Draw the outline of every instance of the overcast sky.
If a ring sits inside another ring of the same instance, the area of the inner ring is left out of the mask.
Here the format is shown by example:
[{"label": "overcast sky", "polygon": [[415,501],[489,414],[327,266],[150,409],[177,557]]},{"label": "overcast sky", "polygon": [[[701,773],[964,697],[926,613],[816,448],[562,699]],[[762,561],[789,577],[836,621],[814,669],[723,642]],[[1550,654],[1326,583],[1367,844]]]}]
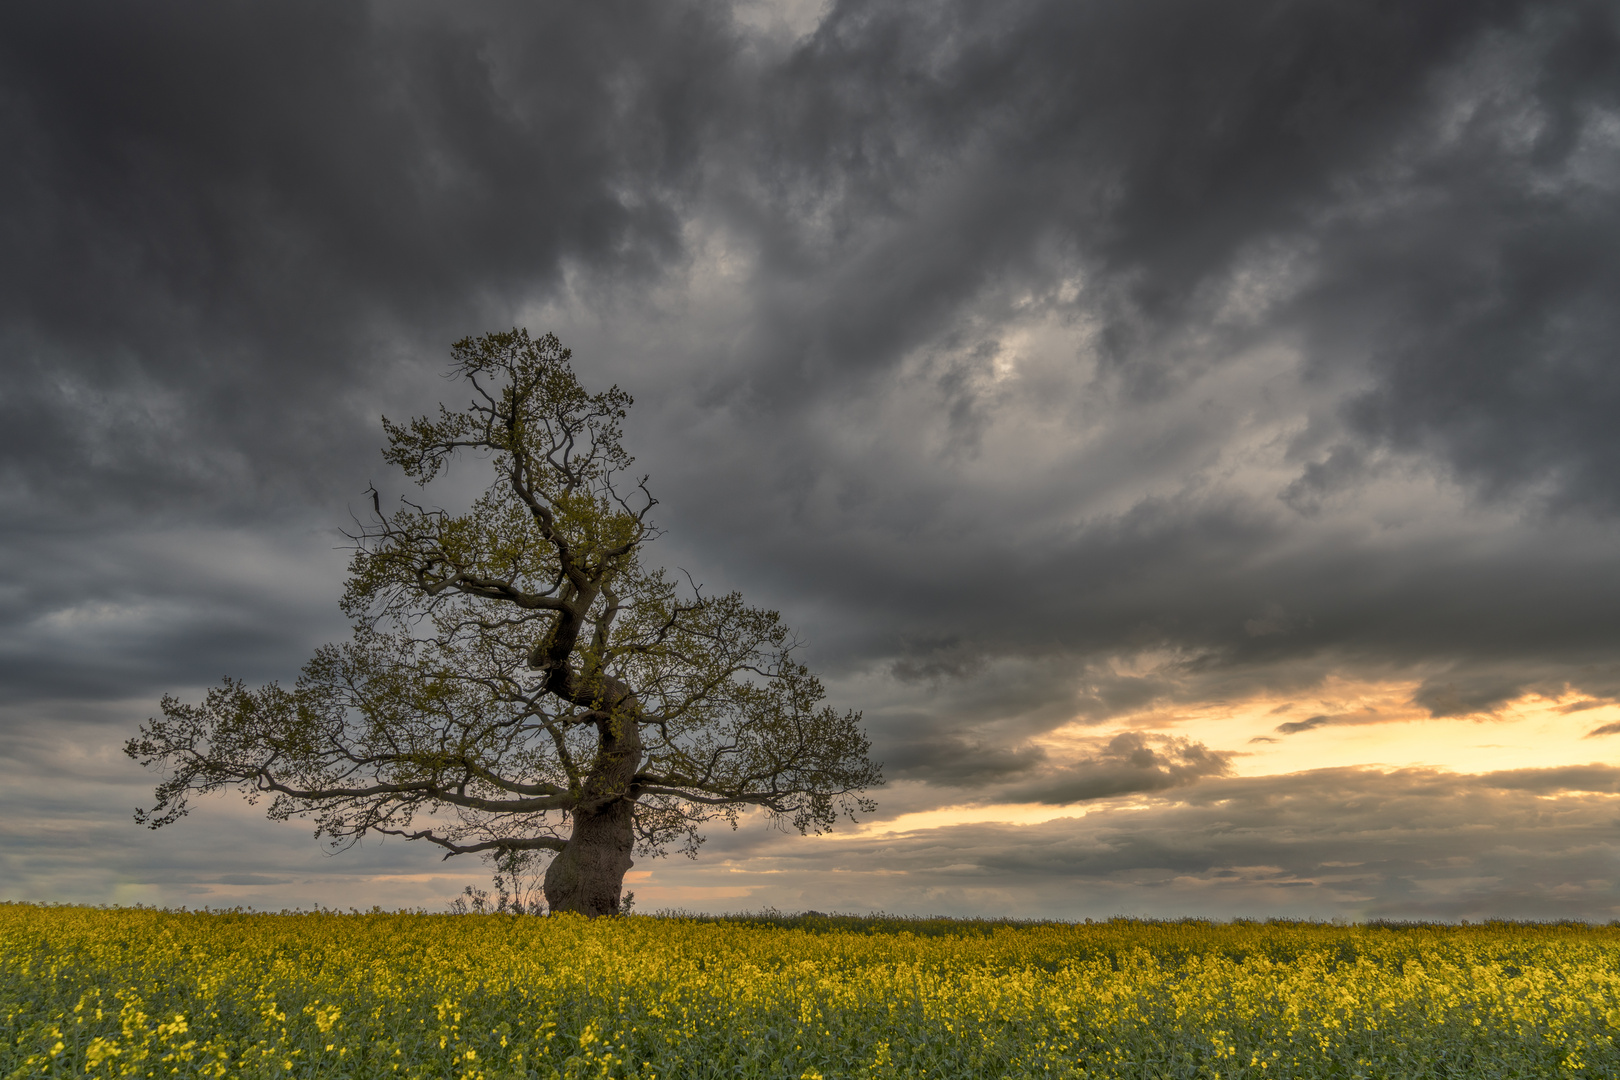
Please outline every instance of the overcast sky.
[{"label": "overcast sky", "polygon": [[967,0],[379,4],[195,2],[0,5],[0,898],[165,904],[438,907],[487,868],[394,842],[328,856],[304,827],[225,798],[156,833],[131,821],[155,782],[119,750],[165,692],[193,698],[221,677],[291,681],[314,646],[341,637],[342,534],[370,482],[395,493],[378,422],[461,402],[443,375],[454,339],[516,325],[560,335],[588,387],[618,383],[637,398],[626,436],[660,501],[657,561],[782,611],[839,707],[862,709],[887,778],[875,818],[822,839],[788,837],[755,823],[713,836],[698,860],[641,860],[630,877],[643,906],[1056,915],[1620,918],[1620,11],[1613,3]]}]

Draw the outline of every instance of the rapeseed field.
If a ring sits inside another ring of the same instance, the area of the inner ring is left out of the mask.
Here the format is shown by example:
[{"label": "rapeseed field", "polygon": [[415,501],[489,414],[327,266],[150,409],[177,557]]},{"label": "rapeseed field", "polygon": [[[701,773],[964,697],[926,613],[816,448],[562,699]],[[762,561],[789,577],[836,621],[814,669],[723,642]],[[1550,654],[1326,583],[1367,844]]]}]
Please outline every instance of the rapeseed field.
[{"label": "rapeseed field", "polygon": [[837,918],[536,917],[501,915],[199,913],[0,904],[0,1077],[250,1077],[667,1078],[1016,1077],[1223,1078],[1620,1077],[1620,929],[1579,925],[1367,925],[1115,921],[1078,925]]}]

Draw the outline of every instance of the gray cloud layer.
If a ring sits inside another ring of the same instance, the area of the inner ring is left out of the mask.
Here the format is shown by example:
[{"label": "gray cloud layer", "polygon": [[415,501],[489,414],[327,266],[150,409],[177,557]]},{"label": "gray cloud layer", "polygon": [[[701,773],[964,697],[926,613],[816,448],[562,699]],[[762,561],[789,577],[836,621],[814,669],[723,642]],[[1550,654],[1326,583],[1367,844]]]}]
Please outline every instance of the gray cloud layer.
[{"label": "gray cloud layer", "polygon": [[[866,709],[890,773],[960,800],[992,793],[1056,802],[1213,783],[1226,768],[1220,746],[1146,744],[1053,762],[1027,740],[1073,718],[1315,686],[1329,672],[1420,681],[1417,702],[1439,717],[1493,709],[1528,691],[1620,697],[1616,514],[1620,509],[1620,330],[1611,297],[1620,291],[1620,25],[1609,3],[1228,4],[834,2],[819,17],[714,3],[488,4],[63,4],[0,11],[0,358],[1,674],[12,735],[90,702],[133,702],[234,675],[288,678],[313,643],[332,637],[346,507],[381,469],[375,416],[430,409],[449,340],[519,321],[562,334],[592,382],[618,381],[641,397],[630,434],[666,509],[666,558],[784,609],[847,704]],[[122,705],[99,722],[127,729],[141,712]],[[1284,735],[1347,717],[1283,721]]]},{"label": "gray cloud layer", "polygon": [[[715,832],[699,860],[641,861],[653,880],[631,882],[651,905],[713,910],[803,909],[1078,918],[1108,915],[1437,919],[1501,917],[1620,919],[1620,843],[1613,826],[1620,803],[1620,767],[1587,765],[1461,776],[1437,770],[1324,769],[1280,777],[1214,777],[1170,790],[1149,784],[1122,798],[1103,798],[1039,826],[979,823],[862,837],[834,836],[811,841],[755,825]],[[146,781],[105,736],[119,709],[50,709],[0,760],[0,813],[9,822],[0,867],[8,898],[109,900],[199,906],[442,906],[466,884],[487,884],[479,864],[443,863],[399,842],[371,844],[329,858],[302,828],[270,824],[237,800],[216,800],[172,829],[157,834],[131,828],[122,813],[146,793]],[[907,783],[891,793],[900,809],[930,806],[927,784]]]},{"label": "gray cloud layer", "polygon": [[[679,864],[658,867],[660,881],[700,884],[747,882],[785,908],[862,911],[881,907],[956,915],[979,913],[1068,918],[1144,915],[1276,916],[1361,919],[1568,918],[1606,921],[1620,916],[1614,819],[1617,772],[1611,766],[1565,770],[1528,770],[1469,777],[1429,770],[1324,769],[1288,776],[1211,780],[1148,806],[1133,798],[1092,804],[1082,816],[1033,825],[971,824],[837,842],[785,843],[764,833],[718,838],[706,857],[738,875],[730,877]],[[720,904],[734,910],[751,906],[740,897]]]}]

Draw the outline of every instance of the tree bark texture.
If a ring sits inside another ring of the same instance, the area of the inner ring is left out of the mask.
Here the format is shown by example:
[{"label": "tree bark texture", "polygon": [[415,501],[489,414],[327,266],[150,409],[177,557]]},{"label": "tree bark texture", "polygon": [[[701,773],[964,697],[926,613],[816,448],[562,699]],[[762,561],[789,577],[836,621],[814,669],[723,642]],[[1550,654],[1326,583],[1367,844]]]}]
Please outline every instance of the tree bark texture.
[{"label": "tree bark texture", "polygon": [[633,864],[632,799],[619,798],[598,809],[574,812],[572,833],[563,850],[554,857],[545,874],[544,890],[549,909],[554,912],[571,911],[592,917],[618,914],[624,876]]},{"label": "tree bark texture", "polygon": [[565,845],[548,866],[543,886],[550,911],[573,911],[592,917],[618,914],[624,877],[632,865],[634,796],[630,789],[644,756],[639,727],[632,717],[639,714],[639,706],[625,694],[618,703],[630,716],[605,716],[598,721],[598,760],[587,781],[583,801],[572,813],[572,832]]}]

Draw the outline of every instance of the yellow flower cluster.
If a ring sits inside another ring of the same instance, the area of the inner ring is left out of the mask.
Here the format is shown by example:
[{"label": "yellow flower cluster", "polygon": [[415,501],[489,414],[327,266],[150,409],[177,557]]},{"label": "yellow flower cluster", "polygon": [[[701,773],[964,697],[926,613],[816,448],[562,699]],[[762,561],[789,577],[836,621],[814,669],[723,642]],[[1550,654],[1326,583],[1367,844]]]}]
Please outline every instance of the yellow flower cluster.
[{"label": "yellow flower cluster", "polygon": [[678,1078],[1009,1077],[1231,1078],[1620,1077],[1620,928],[1559,925],[1430,926],[1114,921],[1071,925],[825,918],[728,920],[639,916],[591,921],[575,917],[203,913],[0,905],[0,1077],[211,1077]]}]

